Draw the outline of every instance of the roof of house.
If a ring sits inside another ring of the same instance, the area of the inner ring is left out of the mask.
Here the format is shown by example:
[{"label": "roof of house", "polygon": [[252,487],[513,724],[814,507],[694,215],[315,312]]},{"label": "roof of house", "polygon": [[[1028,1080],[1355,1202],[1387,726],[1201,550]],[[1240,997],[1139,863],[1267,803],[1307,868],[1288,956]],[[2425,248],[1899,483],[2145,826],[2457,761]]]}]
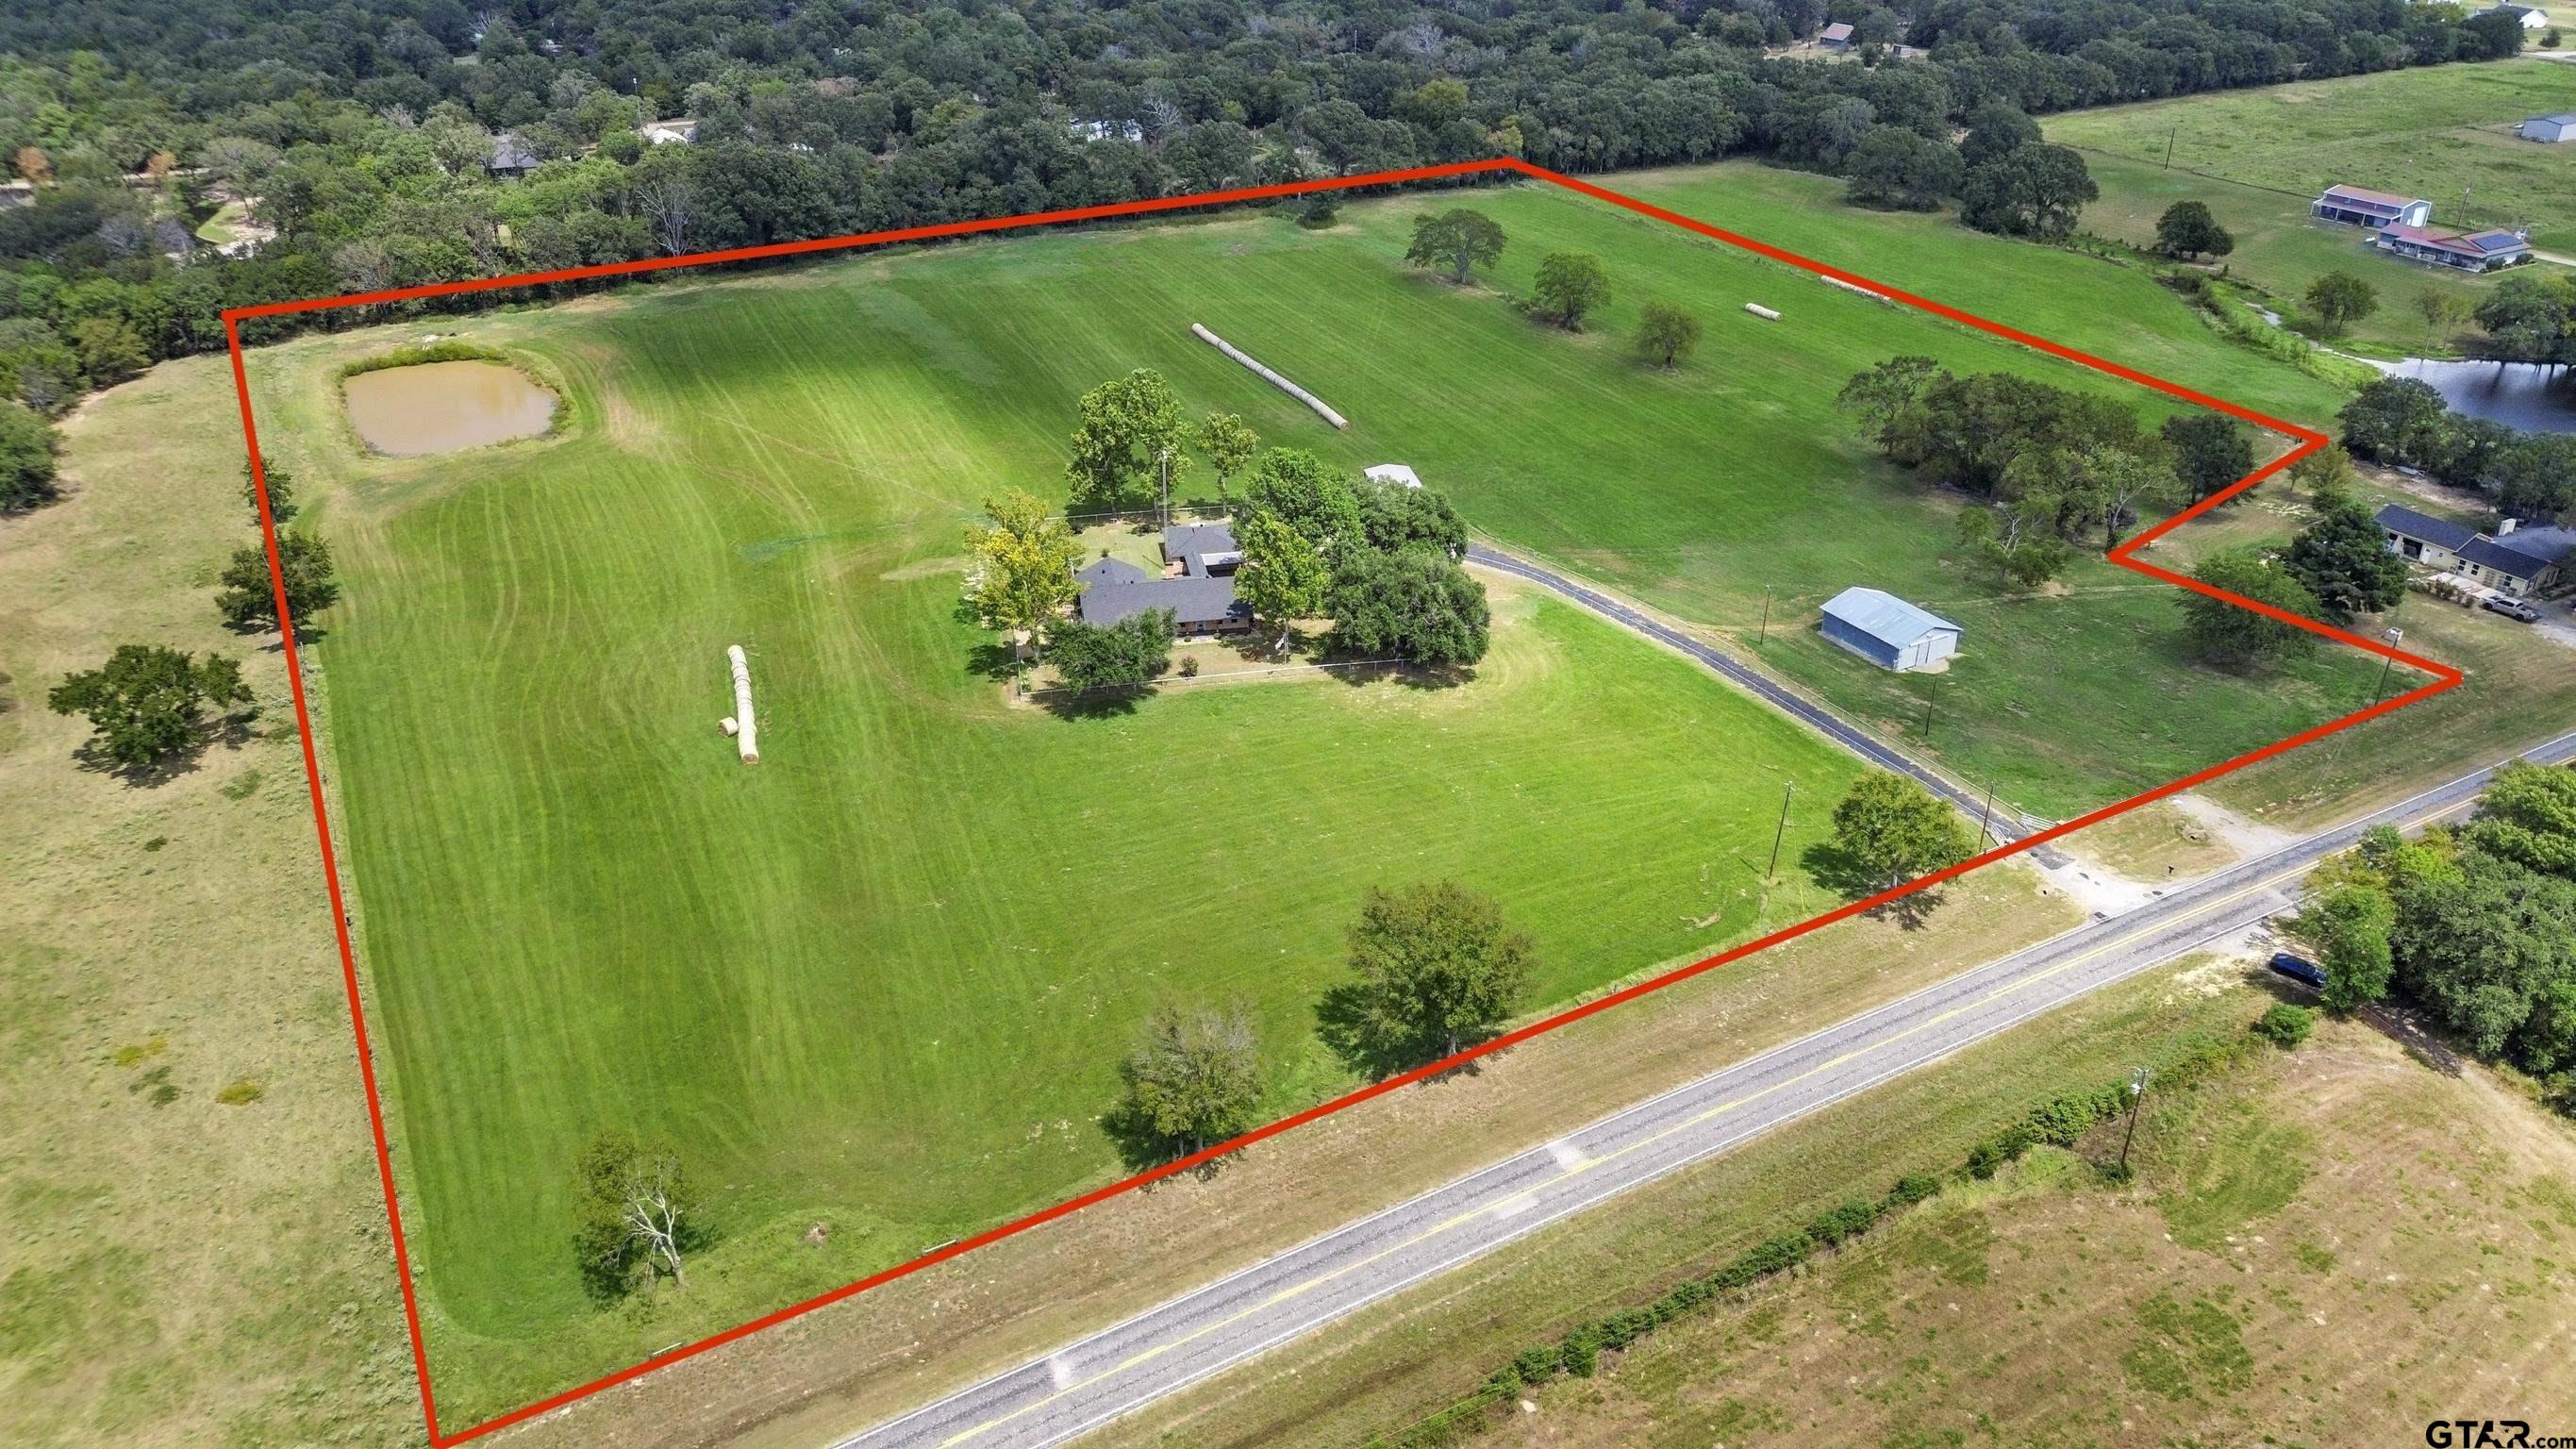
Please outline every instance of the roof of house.
[{"label": "roof of house", "polygon": [[1901,647],[1912,644],[1936,632],[1962,633],[1960,626],[1875,588],[1857,586],[1846,589],[1822,606],[1824,614],[1884,642]]},{"label": "roof of house", "polygon": [[540,159],[530,150],[516,131],[505,131],[492,137],[490,157],[486,167],[495,170],[515,169],[522,170],[533,169],[541,164]]},{"label": "roof of house", "polygon": [[2422,202],[2420,198],[2409,198],[2359,187],[2337,185],[2328,188],[2320,197],[2320,201],[2329,201],[2349,209],[2378,212],[2393,215]]},{"label": "roof of house", "polygon": [[2539,558],[2491,538],[2479,535],[2457,551],[2463,561],[2479,565],[2489,570],[2527,581],[2537,579],[2553,565],[2554,560]]},{"label": "roof of house", "polygon": [[1088,586],[1143,583],[1154,577],[1145,570],[1121,559],[1105,557],[1075,572],[1074,578]]},{"label": "roof of house", "polygon": [[2374,518],[2382,529],[2429,542],[2456,553],[2480,535],[2478,530],[2467,525],[2440,519],[2400,505],[2388,504],[2378,510]]},{"label": "roof of house", "polygon": [[2468,233],[2404,225],[2392,225],[2381,232],[2383,246],[2389,238],[2480,259],[2529,250],[2527,240],[2511,231],[2497,228]]},{"label": "roof of house", "polygon": [[1836,23],[1826,26],[1819,34],[1819,39],[1828,41],[1849,40],[1855,31],[1851,23]]},{"label": "roof of house", "polygon": [[1174,525],[1166,528],[1162,536],[1162,549],[1166,559],[1182,559],[1189,574],[1195,576],[1203,574],[1209,562],[1240,562],[1239,545],[1227,523],[1219,523]]},{"label": "roof of house", "polygon": [[1223,577],[1188,577],[1125,583],[1094,584],[1078,597],[1078,610],[1084,622],[1104,627],[1151,609],[1172,609],[1176,624],[1184,628],[1230,622],[1250,622],[1251,606],[1235,598],[1234,579]]}]

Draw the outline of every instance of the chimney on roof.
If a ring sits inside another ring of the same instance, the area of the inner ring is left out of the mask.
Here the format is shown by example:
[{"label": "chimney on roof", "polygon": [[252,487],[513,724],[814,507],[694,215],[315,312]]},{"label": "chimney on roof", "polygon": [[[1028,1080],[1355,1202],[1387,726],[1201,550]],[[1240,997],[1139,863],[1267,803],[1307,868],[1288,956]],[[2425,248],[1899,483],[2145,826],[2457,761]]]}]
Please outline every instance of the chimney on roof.
[{"label": "chimney on roof", "polygon": [[2496,537],[2501,538],[2514,532],[2519,525],[2519,520],[2511,517],[2506,517],[2501,522],[2496,532]]}]

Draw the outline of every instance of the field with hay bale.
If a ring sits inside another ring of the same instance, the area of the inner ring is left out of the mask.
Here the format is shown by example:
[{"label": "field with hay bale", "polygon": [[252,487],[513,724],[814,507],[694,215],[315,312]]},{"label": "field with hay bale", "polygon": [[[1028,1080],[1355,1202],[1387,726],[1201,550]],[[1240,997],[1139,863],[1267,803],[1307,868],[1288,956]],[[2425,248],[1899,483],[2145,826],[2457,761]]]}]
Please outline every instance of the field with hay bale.
[{"label": "field with hay bale", "polygon": [[[1849,375],[1897,352],[2122,392],[2160,416],[2151,394],[1558,192],[1516,187],[1469,194],[1511,237],[1489,282],[1460,290],[1401,263],[1415,198],[1356,203],[1320,233],[1265,214],[1012,238],[719,281],[686,280],[466,323],[464,335],[561,380],[564,414],[545,438],[425,459],[364,455],[337,409],[340,368],[395,341],[391,328],[308,338],[253,354],[264,445],[311,481],[347,586],[310,653],[328,700],[330,778],[380,1040],[443,1417],[463,1423],[880,1268],[1127,1171],[1102,1125],[1141,1020],[1162,1001],[1242,998],[1259,1024],[1269,1116],[1355,1081],[1315,1032],[1364,885],[1449,876],[1495,896],[1538,946],[1530,1009],[1811,916],[1835,899],[1794,868],[1767,890],[1759,877],[1784,786],[1798,787],[1784,862],[1816,842],[1857,763],[1675,656],[1496,577],[1494,649],[1468,680],[1323,678],[1172,689],[1116,707],[1055,712],[1014,699],[995,640],[958,611],[964,530],[982,496],[1013,485],[1058,498],[1076,396],[1137,366],[1161,370],[1192,415],[1237,411],[1265,438],[1350,466],[1402,457],[1481,533],[1631,592],[1901,735],[1924,681],[1880,674],[1812,638],[1813,604],[1857,581],[1891,589],[1968,624],[1928,747],[2017,806],[2058,814],[2114,799],[2352,706],[2370,672],[2334,653],[2259,679],[2208,672],[2184,659],[2170,590],[2084,564],[2061,594],[2006,600],[1950,552],[1955,504],[1878,463],[1831,404]],[[669,1135],[708,1194],[714,1238],[677,1292],[597,1309],[569,1250],[573,1158],[602,1126]],[[2311,423],[2331,408],[2324,385],[2211,337],[2142,276],[2103,272],[2079,343]],[[1535,324],[1510,304],[1551,251],[1599,254],[1613,297],[1579,335]],[[1949,239],[1860,270],[1946,296],[1926,267],[2058,266],[2061,253]],[[1708,340],[1678,372],[1642,368],[1628,343],[1640,306],[1661,297],[1700,315]],[[721,734],[737,643],[757,684],[759,766]],[[1196,321],[1332,403],[1344,432],[1194,336]],[[2136,358],[2113,322],[2148,319]]]}]

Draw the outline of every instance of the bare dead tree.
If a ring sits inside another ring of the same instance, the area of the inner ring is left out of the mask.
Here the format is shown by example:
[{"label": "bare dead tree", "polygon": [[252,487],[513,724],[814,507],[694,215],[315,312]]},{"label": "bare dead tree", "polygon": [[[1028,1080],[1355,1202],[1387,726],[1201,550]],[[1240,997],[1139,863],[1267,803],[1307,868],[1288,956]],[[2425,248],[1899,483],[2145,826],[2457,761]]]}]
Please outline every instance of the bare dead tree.
[{"label": "bare dead tree", "polygon": [[656,240],[667,256],[685,253],[694,211],[694,188],[680,177],[666,176],[652,179],[636,189],[634,199],[637,209],[651,224]]}]

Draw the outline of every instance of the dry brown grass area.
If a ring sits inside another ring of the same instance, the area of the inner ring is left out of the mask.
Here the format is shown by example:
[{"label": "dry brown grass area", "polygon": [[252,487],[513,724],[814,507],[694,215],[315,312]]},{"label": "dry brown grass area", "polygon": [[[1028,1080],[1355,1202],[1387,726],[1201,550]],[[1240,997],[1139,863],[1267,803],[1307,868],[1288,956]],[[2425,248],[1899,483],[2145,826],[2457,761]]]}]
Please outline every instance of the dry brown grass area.
[{"label": "dry brown grass area", "polygon": [[[0,526],[0,666],[16,699],[0,742],[0,1132],[0,1440],[12,1445],[410,1445],[423,1439],[300,761],[273,639],[229,634],[209,602],[222,556],[254,537],[238,489],[238,427],[223,359],[174,363],[94,401],[65,423],[67,498]],[[211,745],[171,779],[138,785],[75,763],[87,726],[43,707],[51,683],[131,641],[239,656],[264,712],[250,737]]]},{"label": "dry brown grass area", "polygon": [[2240,853],[2215,831],[2168,801],[2157,801],[2084,830],[2067,842],[2067,846],[2134,880],[2162,882],[2167,877],[2189,880],[2235,863]]},{"label": "dry brown grass area", "polygon": [[2276,1056],[2154,1110],[2139,1135],[2144,1173],[2134,1188],[2107,1189],[2075,1157],[2044,1153],[1992,1184],[1953,1191],[1804,1277],[1650,1339],[1596,1379],[1552,1385],[1483,1441],[1497,1446],[1757,1446],[1812,1441],[1909,1446],[2416,1443],[2426,1419],[2465,1413],[2557,1424],[2576,1397],[2576,1283],[2566,1259],[2576,1240],[2576,1136],[2477,1069],[2445,1079],[2362,1025],[2331,1024],[2295,1056]]}]

